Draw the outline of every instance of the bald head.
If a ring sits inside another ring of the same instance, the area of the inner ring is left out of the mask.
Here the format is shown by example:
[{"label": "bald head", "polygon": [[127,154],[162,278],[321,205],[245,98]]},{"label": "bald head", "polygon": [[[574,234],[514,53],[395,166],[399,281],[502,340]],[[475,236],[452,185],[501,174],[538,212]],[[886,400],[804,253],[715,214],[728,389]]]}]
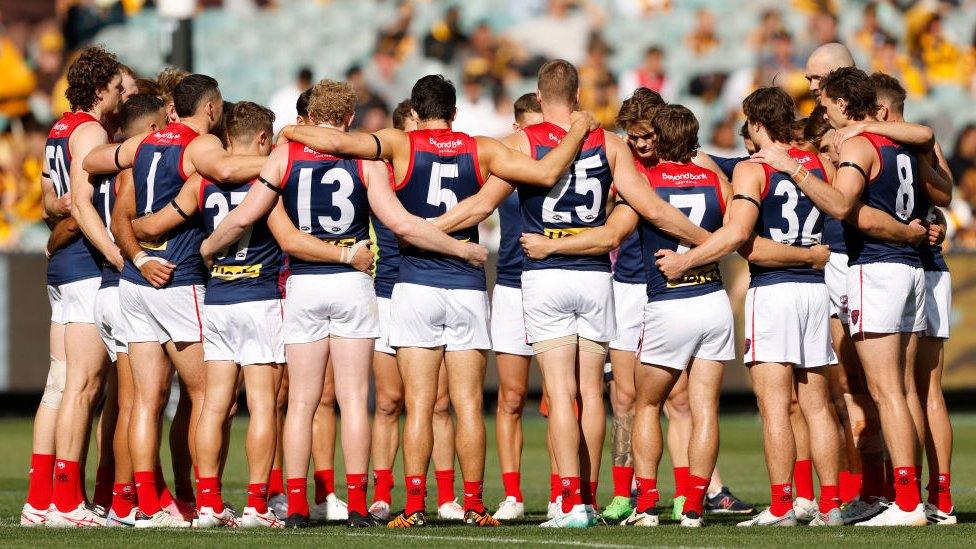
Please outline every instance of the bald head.
[{"label": "bald head", "polygon": [[809,83],[810,90],[815,96],[819,95],[819,85],[823,76],[836,69],[844,67],[853,67],[855,63],[849,49],[841,43],[831,42],[820,46],[813,51],[806,64],[806,77]]}]

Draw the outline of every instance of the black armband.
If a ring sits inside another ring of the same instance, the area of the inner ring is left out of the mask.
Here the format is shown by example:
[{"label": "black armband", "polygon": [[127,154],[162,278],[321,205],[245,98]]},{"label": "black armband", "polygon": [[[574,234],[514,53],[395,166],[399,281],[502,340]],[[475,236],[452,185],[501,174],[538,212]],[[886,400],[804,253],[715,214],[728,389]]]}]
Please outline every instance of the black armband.
[{"label": "black armband", "polygon": [[281,196],[282,190],[279,186],[275,185],[259,175],[258,180],[259,182],[271,190],[275,193]]},{"label": "black armband", "polygon": [[736,194],[732,196],[732,200],[745,200],[754,204],[757,208],[761,208],[759,201],[752,197],[747,195],[741,194]]},{"label": "black armband", "polygon": [[50,179],[50,172],[42,172],[41,177],[42,175],[42,178]]},{"label": "black armband", "polygon": [[376,147],[376,151],[374,155],[374,159],[380,159],[382,150],[381,143],[378,137],[374,134],[370,134],[374,141]]},{"label": "black armband", "polygon": [[114,157],[114,162],[116,167],[119,171],[123,170],[119,160],[119,156],[121,149],[122,145],[118,145],[115,150]]},{"label": "black armband", "polygon": [[865,181],[868,181],[869,179],[868,175],[864,169],[856,163],[848,161],[844,161],[846,162],[842,162],[838,165],[838,169],[845,167],[851,167],[855,169],[860,172]]},{"label": "black armband", "polygon": [[182,210],[178,204],[175,198],[169,203],[184,220],[190,220],[191,216]]}]

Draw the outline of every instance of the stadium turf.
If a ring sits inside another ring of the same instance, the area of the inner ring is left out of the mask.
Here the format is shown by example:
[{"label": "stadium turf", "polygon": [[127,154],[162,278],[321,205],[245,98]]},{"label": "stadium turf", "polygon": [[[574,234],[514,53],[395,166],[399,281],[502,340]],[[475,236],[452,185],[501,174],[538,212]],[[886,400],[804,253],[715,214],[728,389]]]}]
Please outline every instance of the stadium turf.
[{"label": "stadium turf", "polygon": [[[580,531],[540,529],[536,524],[543,520],[548,492],[548,461],[545,448],[543,420],[535,415],[525,420],[525,448],[522,464],[522,485],[529,517],[522,523],[490,530],[433,522],[429,527],[407,531],[376,528],[354,531],[338,525],[291,531],[248,530],[166,531],[97,530],[79,531],[27,529],[16,526],[26,487],[26,474],[30,451],[30,421],[26,419],[1,419],[0,429],[0,547],[78,546],[197,547],[224,546],[228,547],[341,546],[345,548],[392,546],[445,547],[503,545],[523,547],[665,547],[822,546],[831,545],[887,547],[972,547],[976,534],[976,415],[957,414],[953,419],[956,443],[953,464],[953,488],[960,525],[952,527],[929,527],[908,529],[824,528],[741,529],[733,526],[736,519],[710,518],[707,528],[689,531],[665,520],[662,527],[647,529],[602,526]],[[726,483],[743,499],[759,504],[769,501],[757,416],[740,415],[723,418],[719,465]],[[233,446],[224,480],[224,499],[240,508],[244,505],[246,482],[243,444],[244,420],[234,425]],[[489,423],[485,501],[492,509],[503,496],[494,447],[493,424]],[[669,462],[665,461],[660,469],[662,504],[669,502],[672,485]],[[608,502],[612,491],[607,450],[599,492],[600,502]],[[402,476],[397,472],[396,502],[403,505]],[[435,499],[432,481],[427,503],[432,509]],[[89,494],[94,474],[89,464]],[[343,497],[343,482],[336,482]],[[458,493],[460,497],[460,475],[458,471]]]}]

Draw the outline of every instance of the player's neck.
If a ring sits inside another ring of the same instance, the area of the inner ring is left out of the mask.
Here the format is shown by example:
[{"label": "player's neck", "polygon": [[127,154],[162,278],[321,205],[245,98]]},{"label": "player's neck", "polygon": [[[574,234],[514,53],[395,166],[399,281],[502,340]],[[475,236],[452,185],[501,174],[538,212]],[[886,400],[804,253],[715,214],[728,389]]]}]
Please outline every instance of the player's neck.
[{"label": "player's neck", "polygon": [[316,124],[316,126],[326,128],[334,129],[340,131],[345,132],[349,129],[345,126],[336,126],[331,124],[325,123],[318,123],[320,124]]},{"label": "player's neck", "polygon": [[571,117],[573,110],[572,106],[565,104],[560,104],[542,103],[542,113],[544,121],[558,126],[567,131],[571,126]]},{"label": "player's neck", "polygon": [[451,123],[445,120],[441,119],[437,119],[435,120],[422,120],[418,122],[418,129],[420,130],[451,129]]},{"label": "player's neck", "polygon": [[200,135],[203,135],[209,132],[209,127],[204,117],[191,116],[182,118],[177,122],[189,127],[195,131]]}]

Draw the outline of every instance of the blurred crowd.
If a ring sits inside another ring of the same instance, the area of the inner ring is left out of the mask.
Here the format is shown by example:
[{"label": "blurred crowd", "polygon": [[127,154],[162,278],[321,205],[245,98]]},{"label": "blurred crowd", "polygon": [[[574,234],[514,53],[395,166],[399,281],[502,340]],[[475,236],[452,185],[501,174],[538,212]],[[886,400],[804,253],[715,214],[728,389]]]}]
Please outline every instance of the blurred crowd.
[{"label": "blurred crowd", "polygon": [[[702,122],[702,148],[713,154],[730,156],[744,154],[738,131],[741,101],[754,87],[774,82],[793,94],[807,112],[812,106],[804,73],[805,58],[815,47],[834,40],[848,44],[860,66],[898,76],[909,92],[908,118],[933,125],[949,157],[958,188],[950,215],[956,249],[976,249],[976,73],[976,0],[713,0],[488,0],[457,2],[430,0],[370,0],[378,9],[375,26],[375,42],[369,54],[351,63],[342,74],[315,74],[310,63],[270,96],[248,98],[265,101],[276,113],[276,129],[294,119],[294,98],[317,78],[343,76],[355,86],[360,101],[355,123],[365,131],[388,126],[391,107],[407,96],[418,72],[440,71],[458,80],[459,96],[456,130],[499,136],[511,131],[512,99],[525,92],[544,60],[560,56],[579,65],[581,77],[580,103],[610,129],[621,101],[642,85],[691,107]],[[63,74],[74,49],[98,38],[98,32],[158,3],[151,0],[0,0],[0,186],[3,215],[0,219],[0,249],[35,249],[43,240],[38,177],[47,125],[65,109]],[[327,7],[360,0],[207,0],[198,2],[199,9],[277,11],[299,1]],[[678,14],[688,23],[671,39],[641,36],[639,50],[620,38],[621,21],[657,28],[653,25]],[[729,12],[747,31],[743,37],[729,31]],[[498,13],[485,14],[486,3]]]}]

